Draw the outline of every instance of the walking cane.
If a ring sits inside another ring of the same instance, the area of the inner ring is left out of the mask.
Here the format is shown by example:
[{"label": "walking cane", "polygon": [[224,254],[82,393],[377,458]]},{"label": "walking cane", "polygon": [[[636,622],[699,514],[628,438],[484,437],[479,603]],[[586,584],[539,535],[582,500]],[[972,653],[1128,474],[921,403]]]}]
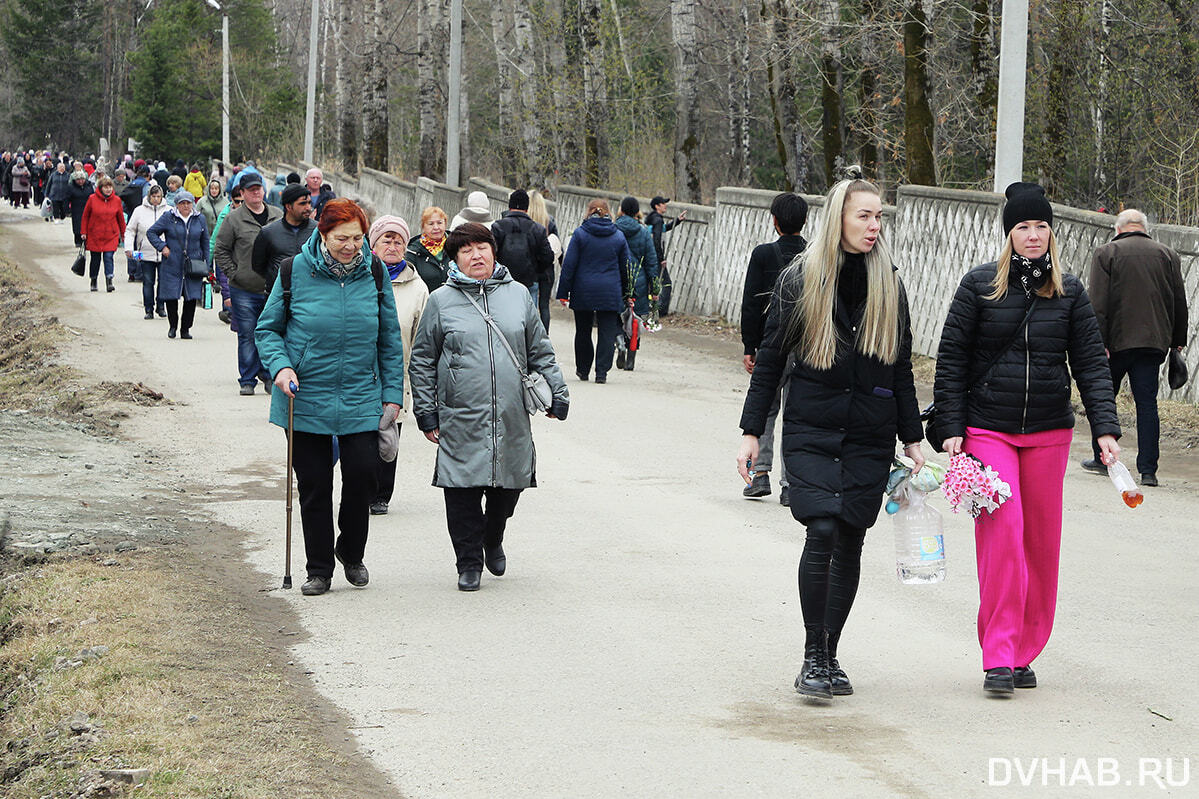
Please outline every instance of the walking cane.
[{"label": "walking cane", "polygon": [[293,477],[292,473],[293,467],[294,395],[298,387],[293,381],[288,385],[292,395],[288,397],[287,457],[286,474],[287,485],[286,492],[286,499],[287,503],[286,514],[285,574],[283,578],[282,589],[292,589],[291,564],[291,557]]}]

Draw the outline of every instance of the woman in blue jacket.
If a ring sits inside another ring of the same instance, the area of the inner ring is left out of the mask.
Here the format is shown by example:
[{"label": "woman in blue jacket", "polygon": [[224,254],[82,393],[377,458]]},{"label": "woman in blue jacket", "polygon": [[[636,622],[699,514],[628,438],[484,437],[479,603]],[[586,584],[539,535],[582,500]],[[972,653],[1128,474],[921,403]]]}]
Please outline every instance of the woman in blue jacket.
[{"label": "woman in blue jacket", "polygon": [[[608,203],[600,197],[589,201],[585,221],[573,233],[563,263],[557,298],[574,311],[576,330],[574,341],[576,373],[580,380],[587,381],[594,357],[596,383],[605,383],[607,374],[612,365],[622,309],[633,302],[629,283],[628,266],[632,258],[626,240],[611,219]],[[598,342],[593,346],[591,333],[593,326],[598,327]]]},{"label": "woman in blue jacket", "polygon": [[[307,559],[307,580],[302,587],[303,595],[321,595],[330,589],[335,558],[343,564],[347,582],[360,588],[368,583],[368,573],[363,561],[369,522],[369,508],[377,489],[379,430],[392,430],[403,401],[403,349],[394,297],[382,262],[377,264],[365,239],[369,226],[364,213],[352,200],[334,199],[327,202],[315,233],[294,257],[283,263],[258,322],[255,338],[260,357],[275,381],[269,421],[287,429],[288,398],[294,396],[293,455]],[[342,479],[342,493],[337,522],[340,533],[335,542],[333,522],[333,436],[338,438]],[[290,269],[290,302],[284,303],[283,286],[286,271]]]},{"label": "woman in blue jacket", "polygon": [[[197,300],[203,297],[203,277],[187,277],[186,270],[187,261],[201,260],[206,264],[208,257],[209,237],[203,216],[195,210],[194,197],[189,193],[176,199],[176,206],[162,216],[146,231],[146,239],[161,255],[158,284],[157,303],[166,307],[169,325],[168,337],[174,339],[178,328],[181,339],[191,339],[190,329],[193,324]],[[179,297],[184,299],[182,317],[179,312]]]}]

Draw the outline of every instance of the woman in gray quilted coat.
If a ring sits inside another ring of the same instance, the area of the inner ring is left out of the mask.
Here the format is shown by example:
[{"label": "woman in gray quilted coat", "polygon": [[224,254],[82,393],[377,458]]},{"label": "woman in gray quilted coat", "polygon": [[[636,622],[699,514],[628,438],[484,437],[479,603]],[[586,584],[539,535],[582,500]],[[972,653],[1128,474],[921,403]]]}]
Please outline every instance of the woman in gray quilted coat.
[{"label": "woman in gray quilted coat", "polygon": [[[536,486],[536,459],[529,416],[524,404],[522,382],[513,354],[523,370],[539,372],[552,388],[553,400],[546,416],[565,420],[570,396],[529,290],[509,276],[506,268],[495,262],[495,242],[488,227],[468,222],[451,231],[444,247],[450,267],[446,284],[431,293],[415,339],[409,367],[415,421],[428,440],[439,446],[433,484],[444,489],[449,534],[456,552],[459,591],[478,591],[483,567],[498,577],[506,571],[506,556],[502,547],[505,528],[523,489]],[[505,347],[482,314],[487,312],[509,345]]]}]

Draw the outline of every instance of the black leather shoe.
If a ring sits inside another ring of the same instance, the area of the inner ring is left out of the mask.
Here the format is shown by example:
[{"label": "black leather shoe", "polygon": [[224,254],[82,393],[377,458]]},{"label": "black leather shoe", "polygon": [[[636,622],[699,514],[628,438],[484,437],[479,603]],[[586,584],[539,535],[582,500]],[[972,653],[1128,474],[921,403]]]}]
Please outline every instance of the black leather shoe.
[{"label": "black leather shoe", "polygon": [[360,561],[356,563],[346,563],[340,554],[335,551],[335,557],[343,566],[346,579],[352,586],[359,587],[365,587],[369,582],[369,576],[368,571],[364,564]]},{"label": "black leather shoe", "polygon": [[576,371],[576,375],[580,381],[584,382],[588,382],[588,374],[580,371]]},{"label": "black leather shoe", "polygon": [[190,340],[193,338],[189,331],[184,331],[180,333],[180,338],[186,340]]},{"label": "black leather shoe", "polygon": [[145,320],[153,320],[155,317],[153,313],[154,312],[147,312],[144,317]]},{"label": "black leather shoe", "polygon": [[616,369],[624,370],[626,362],[626,350],[618,348],[615,363]]},{"label": "black leather shoe", "polygon": [[789,486],[780,486],[780,492],[779,501],[782,506],[786,507],[790,507],[789,490]]},{"label": "black leather shoe", "polygon": [[1015,688],[1028,689],[1037,687],[1037,680],[1035,674],[1031,667],[1016,667],[1013,671],[1013,683]]},{"label": "black leather shoe", "polygon": [[172,339],[176,338],[176,328],[171,326],[168,330],[168,338]]},{"label": "black leather shoe", "polygon": [[386,515],[389,510],[389,505],[387,502],[379,501],[370,504],[369,509],[370,515]]},{"label": "black leather shoe", "polygon": [[597,373],[594,380],[595,384],[606,384],[606,375],[601,375]]},{"label": "black leather shoe", "polygon": [[167,317],[167,313],[165,307],[161,305],[156,308],[156,315],[163,318]]},{"label": "black leather shoe", "polygon": [[636,351],[629,351],[626,358],[624,369],[627,371],[634,371],[635,367]]},{"label": "black leather shoe", "polygon": [[331,579],[327,577],[315,576],[309,576],[301,588],[301,593],[306,596],[314,596],[321,595],[329,591],[331,584]]},{"label": "black leather shoe", "polygon": [[477,570],[469,570],[459,574],[458,585],[458,590],[467,592],[478,591],[480,587],[481,572]]},{"label": "black leather shoe", "polygon": [[751,483],[745,486],[743,490],[743,496],[747,498],[760,498],[768,495],[772,492],[768,472],[762,472],[756,474],[753,478]]},{"label": "black leather shoe", "polygon": [[1094,459],[1088,459],[1080,462],[1081,466],[1084,470],[1099,474],[1106,475],[1108,470],[1106,465]]},{"label": "black leather shoe", "polygon": [[1006,667],[998,667],[986,671],[983,688],[988,692],[1009,694],[1014,692],[1014,680],[1012,668]]},{"label": "black leather shoe", "polygon": [[488,571],[496,576],[502,576],[506,570],[506,557],[502,545],[498,545],[490,550],[485,552],[485,564]]},{"label": "black leather shoe", "polygon": [[1147,487],[1157,487],[1159,484],[1155,473],[1143,473],[1140,475],[1141,479],[1140,484]]},{"label": "black leather shoe", "polygon": [[106,278],[106,292],[110,293],[116,290],[112,278]]},{"label": "black leather shoe", "polygon": [[845,671],[840,666],[836,658],[830,658],[829,663],[829,676],[831,688],[831,692],[833,696],[845,696],[853,694],[853,689]]},{"label": "black leather shoe", "polygon": [[830,677],[828,655],[825,641],[821,640],[818,645],[805,645],[805,659],[800,673],[796,678],[794,686],[797,692],[805,696],[817,698],[831,699],[833,695]]}]

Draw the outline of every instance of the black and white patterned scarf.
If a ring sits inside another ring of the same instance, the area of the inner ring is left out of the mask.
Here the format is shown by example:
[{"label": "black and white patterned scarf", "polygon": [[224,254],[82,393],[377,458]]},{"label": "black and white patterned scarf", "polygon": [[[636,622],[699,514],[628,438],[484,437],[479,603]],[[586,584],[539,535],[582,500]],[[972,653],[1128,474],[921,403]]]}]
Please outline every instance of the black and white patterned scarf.
[{"label": "black and white patterned scarf", "polygon": [[1052,263],[1048,252],[1036,259],[1030,259],[1013,252],[1011,256],[1011,268],[1019,278],[1027,299],[1041,289],[1050,278],[1052,269]]},{"label": "black and white patterned scarf", "polygon": [[319,250],[325,265],[332,274],[339,280],[343,280],[364,262],[364,256],[360,249],[349,264],[343,264],[336,260],[329,251],[322,241],[319,245]]}]

